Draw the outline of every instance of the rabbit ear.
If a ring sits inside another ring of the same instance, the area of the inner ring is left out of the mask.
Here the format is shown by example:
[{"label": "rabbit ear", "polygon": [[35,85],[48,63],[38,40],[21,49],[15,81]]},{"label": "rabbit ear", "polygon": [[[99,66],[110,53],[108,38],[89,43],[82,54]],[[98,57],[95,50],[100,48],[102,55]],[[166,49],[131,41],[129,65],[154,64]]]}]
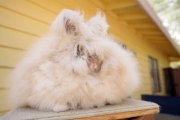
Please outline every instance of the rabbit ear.
[{"label": "rabbit ear", "polygon": [[51,27],[51,31],[59,34],[71,35],[75,36],[79,35],[81,31],[80,29],[83,22],[83,17],[79,11],[76,11],[64,9],[57,17],[53,23]]},{"label": "rabbit ear", "polygon": [[109,26],[107,23],[106,18],[104,14],[100,12],[99,12],[95,15],[97,16],[92,17],[87,23],[87,24],[93,33],[100,35],[105,34],[107,33]]}]

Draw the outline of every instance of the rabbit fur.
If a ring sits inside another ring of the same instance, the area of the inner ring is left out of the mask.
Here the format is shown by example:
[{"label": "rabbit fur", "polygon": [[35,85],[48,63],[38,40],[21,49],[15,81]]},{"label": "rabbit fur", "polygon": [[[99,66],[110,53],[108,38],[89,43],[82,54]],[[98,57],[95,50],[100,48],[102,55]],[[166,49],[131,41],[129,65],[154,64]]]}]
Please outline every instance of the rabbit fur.
[{"label": "rabbit fur", "polygon": [[84,109],[103,106],[107,104],[117,104],[129,96],[138,88],[140,83],[139,78],[138,64],[132,53],[123,48],[108,35],[108,30],[109,26],[104,15],[100,13],[98,13],[88,21],[84,22],[83,15],[78,11],[64,9],[60,13],[52,24],[48,35],[44,37],[29,50],[23,60],[16,67],[11,76],[12,82],[10,92],[10,98],[14,106],[15,107],[28,106],[42,110],[54,111],[56,112],[65,111],[71,109]]}]

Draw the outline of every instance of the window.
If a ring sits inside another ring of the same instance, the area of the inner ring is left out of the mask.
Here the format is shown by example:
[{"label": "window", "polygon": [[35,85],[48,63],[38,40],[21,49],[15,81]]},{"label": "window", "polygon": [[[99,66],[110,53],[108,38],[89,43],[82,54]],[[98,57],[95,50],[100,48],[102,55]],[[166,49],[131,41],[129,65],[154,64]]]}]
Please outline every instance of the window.
[{"label": "window", "polygon": [[152,82],[152,86],[153,94],[154,94],[161,91],[160,82],[159,78],[158,63],[157,59],[153,58],[154,57],[149,57],[149,62],[150,74]]}]

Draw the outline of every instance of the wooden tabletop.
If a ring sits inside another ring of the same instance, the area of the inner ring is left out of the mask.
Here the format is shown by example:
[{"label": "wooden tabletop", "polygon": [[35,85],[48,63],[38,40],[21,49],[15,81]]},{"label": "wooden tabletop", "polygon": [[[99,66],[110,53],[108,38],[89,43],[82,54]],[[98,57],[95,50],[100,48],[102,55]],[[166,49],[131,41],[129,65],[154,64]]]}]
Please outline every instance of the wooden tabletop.
[{"label": "wooden tabletop", "polygon": [[154,115],[158,113],[159,113],[159,108],[154,108],[150,109],[141,110],[131,111],[123,112],[111,114],[100,115],[89,117],[74,119],[77,120],[116,120],[128,118],[132,118],[134,120],[145,120],[154,119]]},{"label": "wooden tabletop", "polygon": [[43,120],[65,120],[69,119],[82,120],[114,120],[119,119],[130,118],[138,120],[144,120],[153,119],[153,115],[158,113],[159,111],[159,107],[157,104],[150,102],[143,101],[130,99],[125,99],[121,104],[117,105],[111,105],[105,106],[100,108],[75,110],[71,110],[64,112],[54,113],[56,112],[46,112],[40,111],[30,108],[19,108],[11,111],[5,115],[0,118],[0,119],[7,120],[25,120],[30,119]]}]

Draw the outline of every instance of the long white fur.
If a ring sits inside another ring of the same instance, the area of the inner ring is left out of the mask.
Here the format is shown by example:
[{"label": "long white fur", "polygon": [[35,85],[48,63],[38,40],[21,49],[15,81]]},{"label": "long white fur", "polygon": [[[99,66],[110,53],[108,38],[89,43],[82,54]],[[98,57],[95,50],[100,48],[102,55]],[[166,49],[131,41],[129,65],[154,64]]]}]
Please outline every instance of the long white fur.
[{"label": "long white fur", "polygon": [[[29,50],[24,59],[18,64],[11,77],[12,82],[11,87],[11,100],[15,107],[24,106],[29,106],[43,110],[49,110],[58,112],[70,109],[99,107],[103,106],[107,103],[114,104],[118,104],[125,98],[131,95],[139,86],[139,74],[137,62],[129,51],[125,50],[109,37],[107,33],[108,29],[108,25],[104,16],[99,13],[88,21],[87,23],[84,22],[83,17],[79,11],[63,10],[52,24],[49,34],[43,38]],[[94,55],[98,58],[94,59],[103,62],[100,66],[100,71],[96,71],[97,64],[90,63],[91,67],[87,63],[89,55]],[[78,45],[83,47],[83,53],[79,58],[77,55],[77,47]]]}]

